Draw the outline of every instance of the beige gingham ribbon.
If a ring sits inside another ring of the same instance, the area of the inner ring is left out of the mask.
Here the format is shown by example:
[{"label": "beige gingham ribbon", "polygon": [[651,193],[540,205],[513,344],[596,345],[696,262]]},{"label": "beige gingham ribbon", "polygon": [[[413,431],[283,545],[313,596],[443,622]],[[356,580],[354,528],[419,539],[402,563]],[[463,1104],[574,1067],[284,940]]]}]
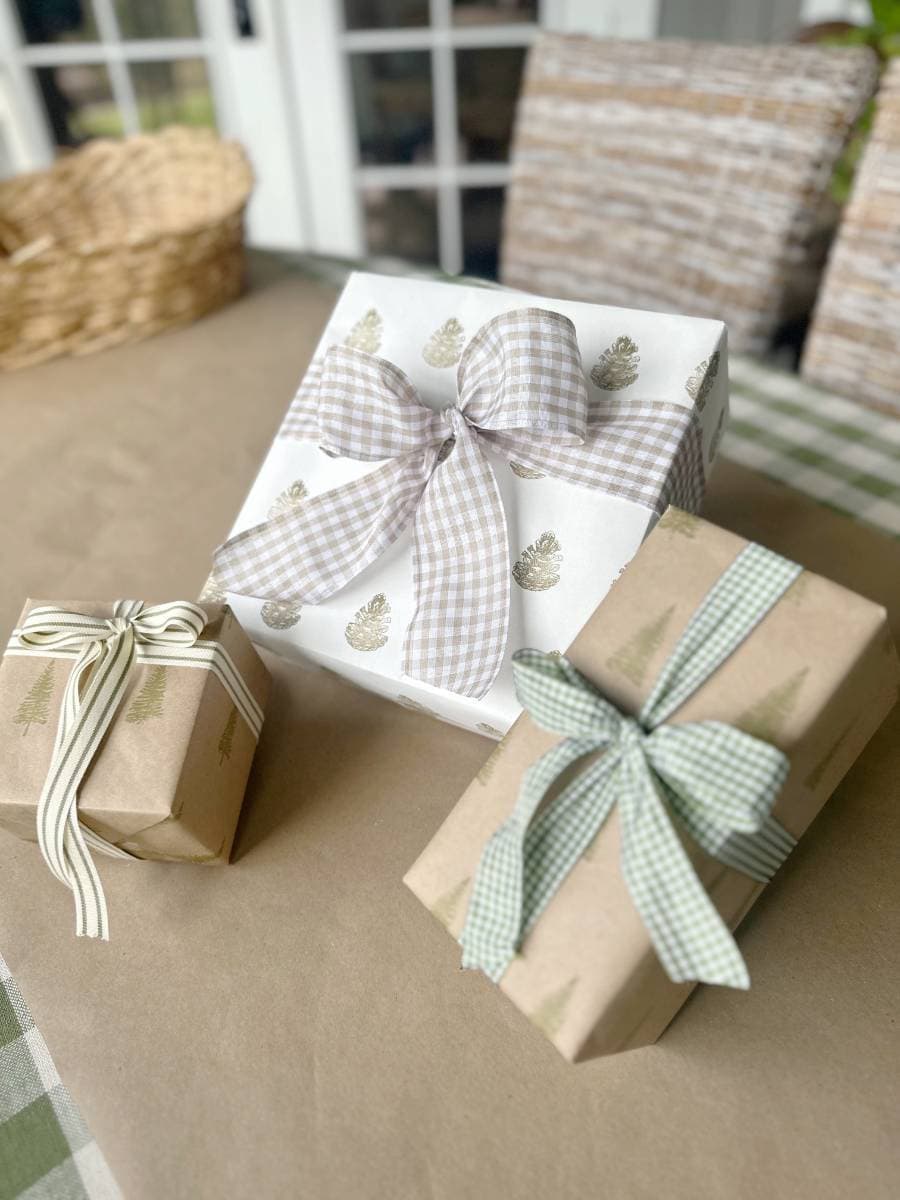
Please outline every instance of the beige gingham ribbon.
[{"label": "beige gingham ribbon", "polygon": [[64,692],[53,752],[37,809],[37,835],[40,849],[52,873],[74,893],[77,935],[108,940],[108,914],[102,885],[89,848],[129,861],[133,856],[81,824],[77,809],[78,790],[95,757],[125,695],[131,668],[136,660],[156,664],[200,667],[216,674],[255,736],[259,734],[263,713],[225,651],[216,643],[197,643],[208,617],[200,606],[184,601],[148,606],[137,600],[116,600],[110,619],[43,605],[32,608],[8,645],[6,653],[75,658]]},{"label": "beige gingham ribbon", "polygon": [[493,317],[469,341],[458,366],[458,402],[438,413],[424,405],[410,379],[393,363],[345,346],[334,346],[311,369],[292,416],[292,431],[317,442],[328,454],[382,464],[363,478],[316,496],[229,539],[215,554],[214,571],[226,591],[272,600],[315,605],[336,593],[381,555],[412,521],[415,611],[406,636],[402,672],[437,687],[477,698],[487,693],[500,668],[507,643],[510,582],[508,535],[501,496],[486,450],[542,474],[629,500],[661,514],[671,502],[692,511],[700,505],[704,483],[700,428],[694,411],[668,402],[606,398],[589,399],[574,327],[565,316],[535,307]]}]

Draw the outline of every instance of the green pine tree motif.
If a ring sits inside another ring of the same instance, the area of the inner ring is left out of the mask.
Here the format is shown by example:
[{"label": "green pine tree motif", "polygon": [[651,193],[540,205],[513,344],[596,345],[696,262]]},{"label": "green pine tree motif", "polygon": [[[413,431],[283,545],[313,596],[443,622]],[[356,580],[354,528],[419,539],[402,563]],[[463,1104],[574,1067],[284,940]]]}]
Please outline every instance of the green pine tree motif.
[{"label": "green pine tree motif", "polygon": [[590,378],[597,387],[607,391],[621,390],[631,385],[638,379],[640,359],[636,343],[626,335],[618,337],[600,356],[591,373]]},{"label": "green pine tree motif", "polygon": [[20,704],[13,719],[13,723],[24,725],[22,736],[26,736],[32,724],[46,725],[49,715],[49,702],[53,691],[55,662],[52,658],[41,670],[28,692]]},{"label": "green pine tree motif", "polygon": [[800,606],[804,602],[808,589],[811,576],[809,572],[804,569],[796,578],[783,595],[782,602],[791,604],[795,606]]},{"label": "green pine tree motif", "polygon": [[685,390],[694,401],[697,409],[702,412],[705,407],[719,370],[720,360],[720,352],[716,351],[697,365],[685,384]]},{"label": "green pine tree motif", "polygon": [[840,752],[856,722],[854,720],[842,731],[834,743],[809,773],[804,781],[806,786],[811,789],[817,788],[826,772]]},{"label": "green pine tree motif", "polygon": [[673,604],[652,621],[644,625],[608,658],[606,664],[609,668],[616,671],[637,686],[643,685],[648,667],[661,645],[675,609]]},{"label": "green pine tree motif", "polygon": [[353,619],[345,628],[345,639],[352,648],[359,651],[376,651],[387,643],[391,609],[390,605],[384,593],[378,593],[357,611]]},{"label": "green pine tree motif", "polygon": [[232,705],[227,721],[219,740],[217,748],[219,755],[219,764],[221,767],[226,759],[230,759],[232,751],[234,734],[237,722],[238,712],[236,706]]},{"label": "green pine tree motif", "polygon": [[215,572],[211,572],[206,581],[199,595],[198,599],[200,603],[224,603],[226,600],[226,593],[221,584]]},{"label": "green pine tree motif", "polygon": [[763,741],[773,743],[794,708],[804,681],[809,671],[805,666],[771,689],[761,698],[745,710],[734,723],[740,729]]},{"label": "green pine tree motif", "polygon": [[476,776],[477,781],[483,786],[486,786],[491,777],[493,776],[497,763],[503,754],[505,747],[505,740],[501,740],[495,747],[492,752],[482,765]]},{"label": "green pine tree motif", "polygon": [[562,548],[555,534],[550,531],[546,531],[523,551],[521,557],[513,566],[512,573],[517,584],[525,590],[536,591],[548,590],[560,582],[559,570],[562,562]]},{"label": "green pine tree motif", "polygon": [[276,630],[286,630],[291,628],[299,622],[302,610],[302,606],[298,603],[268,601],[261,606],[260,614],[262,621],[270,628]]},{"label": "green pine tree motif", "polygon": [[455,365],[460,359],[464,343],[464,328],[456,318],[450,318],[431,335],[422,352],[422,357],[427,364],[435,368],[446,368]]},{"label": "green pine tree motif", "polygon": [[563,987],[547,996],[535,1010],[529,1015],[529,1019],[551,1039],[555,1038],[562,1028],[565,1022],[568,1007],[578,982],[577,976],[569,980]]},{"label": "green pine tree motif", "polygon": [[510,470],[518,477],[524,479],[540,479],[545,477],[542,473],[526,467],[514,461],[509,461]]},{"label": "green pine tree motif", "polygon": [[308,495],[308,489],[302,480],[295,480],[275,498],[268,511],[268,518],[272,519],[286,512],[291,511],[299,506]]},{"label": "green pine tree motif", "polygon": [[431,913],[445,928],[449,930],[457,913],[460,903],[470,882],[470,877],[467,876],[452,888],[439,897],[430,909]]},{"label": "green pine tree motif", "polygon": [[674,507],[669,507],[659,523],[657,527],[668,532],[681,535],[690,539],[694,539],[701,525],[700,519],[694,515]]},{"label": "green pine tree motif", "polygon": [[376,354],[380,348],[383,329],[382,319],[376,309],[371,308],[353,326],[350,332],[344,340],[344,345],[356,349],[372,354]]},{"label": "green pine tree motif", "polygon": [[142,723],[149,719],[157,718],[162,715],[166,686],[166,668],[162,666],[152,666],[148,671],[143,685],[130,704],[124,719],[130,723]]}]

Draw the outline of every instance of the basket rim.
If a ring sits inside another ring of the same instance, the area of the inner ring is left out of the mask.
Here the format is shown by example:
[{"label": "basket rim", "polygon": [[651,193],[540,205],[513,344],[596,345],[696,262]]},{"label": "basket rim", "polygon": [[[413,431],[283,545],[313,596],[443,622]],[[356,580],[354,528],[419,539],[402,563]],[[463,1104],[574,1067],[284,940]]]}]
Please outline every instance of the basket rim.
[{"label": "basket rim", "polygon": [[[214,129],[181,125],[169,125],[158,131],[128,135],[120,138],[106,137],[93,139],[71,155],[58,158],[48,167],[22,173],[0,183],[0,201],[2,201],[3,183],[15,184],[28,177],[48,176],[67,173],[75,156],[92,157],[110,152],[122,154],[139,142],[195,140],[215,143],[225,151],[235,155],[238,168],[236,175],[241,184],[237,196],[210,219],[195,219],[174,227],[161,226],[130,239],[63,243],[49,235],[41,235],[24,244],[11,254],[0,251],[0,271],[18,268],[21,264],[42,260],[62,259],[108,253],[124,248],[137,249],[152,244],[162,238],[192,236],[221,224],[245,212],[255,181],[253,169],[245,149],[237,139],[221,137]],[[0,222],[4,215],[0,204]]]}]

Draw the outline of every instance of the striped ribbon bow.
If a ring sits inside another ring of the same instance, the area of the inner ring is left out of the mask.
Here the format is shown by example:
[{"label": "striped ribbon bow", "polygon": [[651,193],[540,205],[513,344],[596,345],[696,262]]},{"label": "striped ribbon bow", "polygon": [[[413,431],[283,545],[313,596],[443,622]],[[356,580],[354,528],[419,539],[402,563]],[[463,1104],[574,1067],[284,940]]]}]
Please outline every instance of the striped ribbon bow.
[{"label": "striped ribbon bow", "polygon": [[[526,771],[514,812],[488,842],[480,861],[461,939],[464,967],[479,967],[497,982],[573,866],[588,848],[615,805],[621,823],[621,868],[625,882],[668,976],[675,981],[696,980],[747,989],[750,977],[737,945],[699,881],[674,826],[673,818],[708,854],[762,882],[768,882],[796,841],[770,814],[788,772],[789,760],[779,749],[717,720],[680,724],[665,723],[746,638],[802,570],[799,566],[751,543],[720,578],[694,614],[637,718],[623,714],[566,659],[524,649],[512,659],[519,701],[540,727],[566,736]],[[558,779],[566,769],[599,750],[604,752],[559,791]],[[539,814],[537,808],[554,787],[558,792]]]},{"label": "striped ribbon bow", "polygon": [[87,845],[118,858],[133,858],[127,853],[80,824],[77,811],[77,791],[124,696],[138,643],[175,649],[193,646],[207,622],[206,612],[188,601],[148,606],[136,600],[118,600],[111,619],[90,616],[51,606],[36,606],[28,614],[17,634],[21,645],[35,649],[79,651],[66,684],[52,758],[37,810],[37,833],[40,850],[54,875],[72,890],[76,903],[76,935],[108,939],[108,919],[103,887]]},{"label": "striped ribbon bow", "polygon": [[467,345],[458,367],[458,401],[439,413],[424,405],[408,377],[392,363],[346,346],[334,346],[311,367],[298,399],[292,426],[299,436],[317,441],[328,454],[383,464],[363,478],[321,494],[234,536],[216,551],[213,570],[227,591],[266,599],[316,605],[341,589],[385,551],[412,522],[415,611],[405,639],[403,673],[466,696],[483,697],[500,671],[508,634],[510,575],[508,537],[504,508],[486,449],[536,472],[636,502],[660,513],[671,503],[695,511],[704,488],[700,427],[694,410],[666,402],[599,398],[589,402],[574,326],[560,314],[531,307],[503,314],[487,322]]}]

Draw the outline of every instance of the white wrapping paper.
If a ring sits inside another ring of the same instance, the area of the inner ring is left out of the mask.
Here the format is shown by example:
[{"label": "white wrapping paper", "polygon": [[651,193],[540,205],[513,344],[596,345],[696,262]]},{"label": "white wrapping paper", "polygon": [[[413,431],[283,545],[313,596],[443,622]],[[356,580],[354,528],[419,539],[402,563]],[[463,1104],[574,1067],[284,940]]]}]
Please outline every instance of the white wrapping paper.
[{"label": "white wrapping paper", "polygon": [[[513,574],[509,639],[500,675],[483,699],[466,698],[416,681],[401,674],[402,646],[414,603],[410,529],[343,590],[316,607],[280,605],[228,594],[236,615],[253,640],[289,660],[313,660],[365,688],[468,729],[496,738],[505,733],[519,713],[509,663],[513,651],[524,646],[564,651],[656,522],[653,512],[639,504],[549,478],[519,478],[502,458],[490,456],[506,510]],[[487,319],[527,305],[564,313],[576,327],[590,397],[603,395],[597,380],[618,398],[663,401],[697,409],[703,431],[704,464],[708,473],[727,413],[726,329],[720,322],[543,298],[524,293],[357,273],[350,278],[324,331],[316,355],[346,341],[398,364],[416,386],[423,402],[438,410],[455,402],[457,353]],[[266,519],[273,506],[299,502],[365,475],[381,465],[328,457],[315,443],[298,440],[279,431],[233,527],[232,535]],[[535,591],[534,585],[558,578],[557,582]]]}]

